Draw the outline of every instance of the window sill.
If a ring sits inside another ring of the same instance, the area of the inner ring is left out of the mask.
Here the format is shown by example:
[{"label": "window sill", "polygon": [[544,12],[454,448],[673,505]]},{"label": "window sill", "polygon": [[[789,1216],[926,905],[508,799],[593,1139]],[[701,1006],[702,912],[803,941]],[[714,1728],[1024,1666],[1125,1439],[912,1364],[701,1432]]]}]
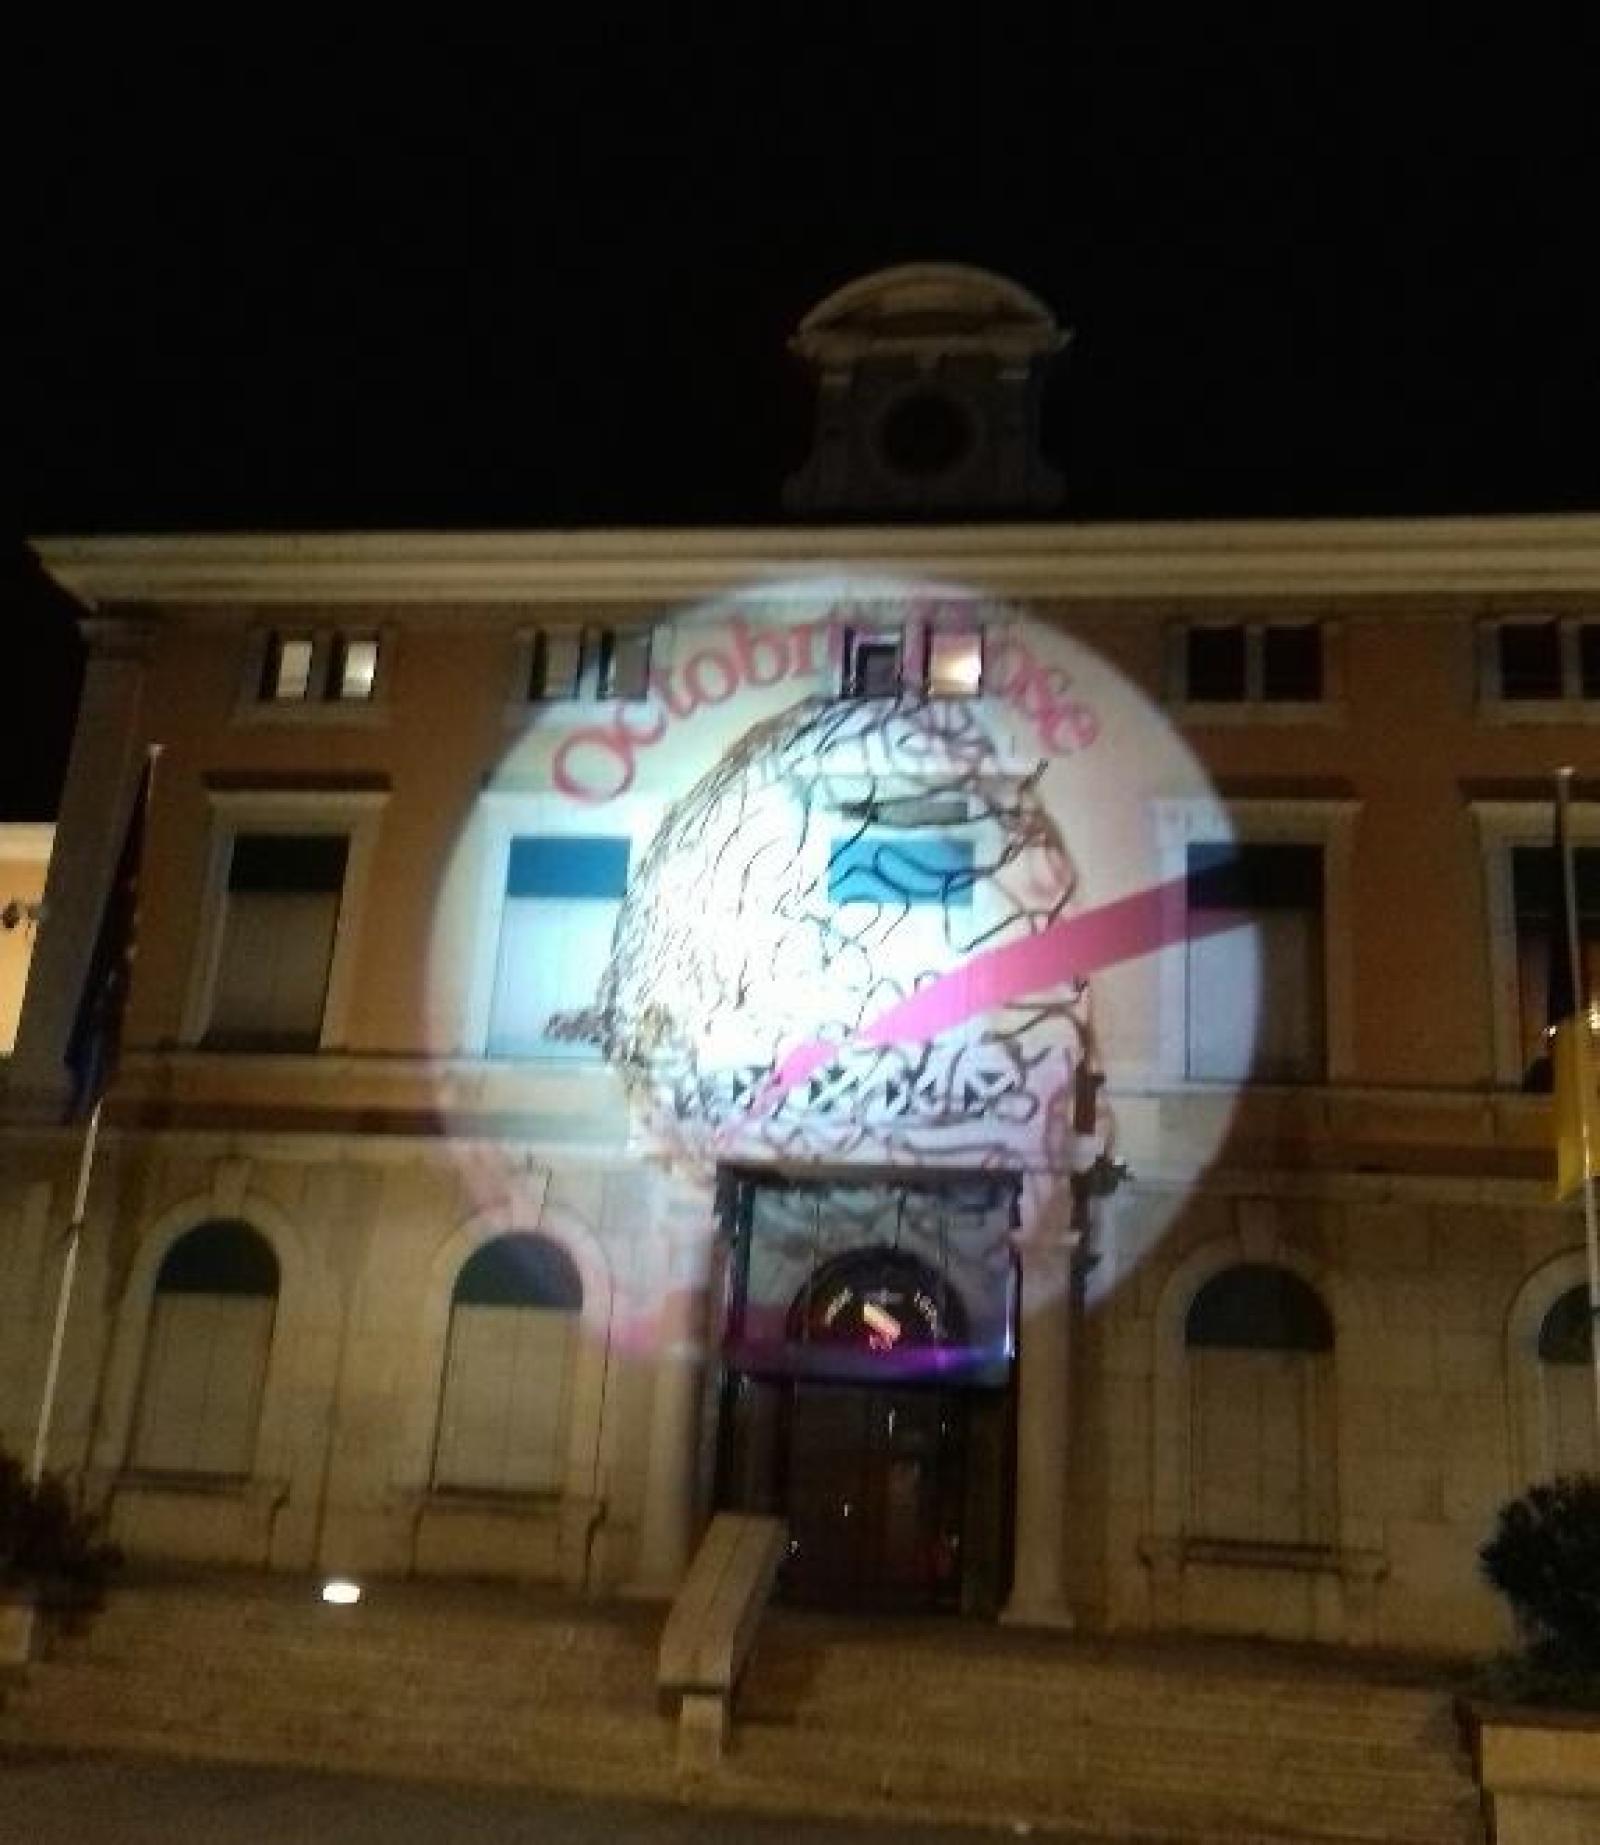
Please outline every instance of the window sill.
[{"label": "window sill", "polygon": [[1477,707],[1480,722],[1498,727],[1524,725],[1564,725],[1587,726],[1600,725],[1600,699],[1553,698],[1549,699],[1486,699]]},{"label": "window sill", "polygon": [[522,1490],[442,1485],[433,1485],[419,1495],[422,1510],[429,1514],[495,1515],[509,1517],[552,1516],[563,1508],[566,1499],[559,1486]]},{"label": "window sill", "polygon": [[1235,701],[1174,700],[1167,703],[1166,710],[1175,722],[1187,728],[1214,727],[1226,728],[1272,726],[1342,727],[1347,722],[1348,708],[1344,700],[1300,701],[1239,700]]},{"label": "window sill", "polygon": [[310,729],[341,727],[373,729],[388,726],[391,711],[385,699],[368,701],[248,701],[235,705],[232,722],[239,727],[302,727]]},{"label": "window sill", "polygon": [[321,1047],[318,1043],[264,1041],[241,1037],[236,1039],[224,1038],[208,1038],[189,1048],[197,1052],[225,1058],[254,1057],[278,1058],[299,1057],[313,1057],[320,1054]]},{"label": "window sill", "polygon": [[1277,1543],[1193,1537],[1147,1537],[1138,1542],[1139,1559],[1154,1572],[1169,1572],[1200,1567],[1332,1576],[1351,1584],[1374,1584],[1388,1574],[1388,1560],[1381,1552],[1330,1545]]},{"label": "window sill", "polygon": [[577,1068],[603,1066],[606,1061],[600,1047],[587,1043],[552,1040],[549,1044],[527,1049],[485,1049],[482,1061],[491,1066],[510,1068],[528,1067]]},{"label": "window sill", "polygon": [[652,694],[636,698],[606,697],[583,697],[543,700],[512,700],[505,706],[504,723],[506,729],[520,732],[538,727],[560,730],[592,725],[608,726],[622,714],[638,714],[651,709],[657,702]]},{"label": "window sill", "polygon": [[235,1500],[242,1502],[272,1504],[287,1496],[290,1483],[286,1480],[266,1479],[248,1474],[220,1474],[128,1467],[116,1474],[112,1482],[113,1490],[118,1493],[160,1494]]}]

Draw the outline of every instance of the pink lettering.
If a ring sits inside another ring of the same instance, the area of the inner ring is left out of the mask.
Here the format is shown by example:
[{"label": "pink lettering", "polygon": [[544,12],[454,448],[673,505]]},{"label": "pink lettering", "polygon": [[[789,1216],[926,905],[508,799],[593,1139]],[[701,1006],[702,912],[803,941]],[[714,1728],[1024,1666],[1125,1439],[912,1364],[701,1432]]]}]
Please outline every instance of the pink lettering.
[{"label": "pink lettering", "polygon": [[733,618],[730,627],[735,662],[739,676],[749,685],[763,689],[777,684],[791,672],[789,636],[785,631],[753,631],[743,616]]},{"label": "pink lettering", "polygon": [[[572,799],[598,804],[614,799],[634,786],[639,752],[662,743],[672,722],[688,720],[701,710],[723,704],[744,688],[765,689],[789,680],[813,678],[827,664],[836,667],[844,654],[851,610],[845,604],[816,619],[781,629],[762,629],[740,614],[730,618],[726,648],[708,646],[690,656],[679,670],[652,672],[649,683],[656,703],[645,711],[620,710],[609,725],[587,727],[567,735],[556,749],[551,770],[555,786]],[[1043,664],[1023,641],[1013,635],[995,641],[986,660],[985,691],[1013,705],[1035,729],[1044,750],[1061,756],[1089,746],[1101,732],[1094,710],[1072,694],[1073,676],[1065,669]],[[928,623],[951,608],[965,612],[968,605],[927,599],[912,606],[927,618],[907,625],[908,663],[913,666]],[[880,604],[870,604],[864,611],[881,617]]]},{"label": "pink lettering", "polygon": [[629,722],[629,708],[625,707],[617,712],[612,728],[631,744],[639,748],[651,747],[660,742],[666,733],[668,719],[666,711],[658,707],[653,710],[651,724],[647,730]]},{"label": "pink lettering", "polygon": [[[601,803],[616,798],[632,786],[635,776],[635,748],[627,732],[619,726],[593,726],[574,732],[565,739],[555,753],[551,772],[556,787],[570,798],[591,803]],[[609,755],[615,764],[614,785],[596,784],[574,771],[574,760],[586,749]]]},{"label": "pink lettering", "polygon": [[698,706],[692,703],[686,706],[668,674],[657,669],[650,674],[651,688],[666,706],[672,716],[681,721],[693,715]]},{"label": "pink lettering", "polygon": [[[707,650],[694,656],[684,667],[684,682],[702,705],[711,706],[723,703],[738,689],[739,677],[733,665],[721,653]],[[721,677],[723,688],[719,691],[713,691],[707,681],[710,672],[713,667]]]}]

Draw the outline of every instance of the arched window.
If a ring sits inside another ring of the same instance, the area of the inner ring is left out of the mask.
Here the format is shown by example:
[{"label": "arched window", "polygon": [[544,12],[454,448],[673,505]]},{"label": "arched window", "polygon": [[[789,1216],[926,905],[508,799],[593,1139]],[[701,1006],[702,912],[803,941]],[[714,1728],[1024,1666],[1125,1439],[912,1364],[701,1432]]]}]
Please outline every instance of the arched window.
[{"label": "arched window", "polygon": [[1327,1309],[1314,1289],[1293,1272],[1268,1264],[1242,1264],[1223,1271],[1200,1288],[1190,1306],[1185,1325],[1191,1421],[1189,1535],[1217,1540],[1296,1545],[1327,1545],[1335,1540],[1332,1374],[1333,1328]]},{"label": "arched window", "polygon": [[946,1278],[917,1257],[902,1251],[877,1247],[847,1252],[819,1268],[789,1307],[788,1336],[791,1341],[856,1348],[885,1353],[917,1346],[961,1345],[966,1339],[966,1313],[959,1295]]},{"label": "arched window", "polygon": [[218,1477],[247,1477],[253,1467],[263,1388],[279,1290],[279,1266],[269,1243],[246,1222],[214,1220],[187,1233],[172,1244],[157,1274],[131,1453],[132,1464],[142,1469]]},{"label": "arched window", "polygon": [[555,1243],[535,1235],[514,1232],[481,1246],[461,1268],[453,1291],[433,1473],[435,1488],[509,1492],[551,1491],[559,1488],[563,1474],[572,1378],[583,1295],[581,1280],[571,1258]]},{"label": "arched window", "polygon": [[1592,1323],[1587,1288],[1582,1285],[1571,1287],[1556,1298],[1540,1325],[1537,1348],[1545,1465],[1548,1475],[1592,1470],[1594,1463],[1594,1389],[1592,1373]]}]

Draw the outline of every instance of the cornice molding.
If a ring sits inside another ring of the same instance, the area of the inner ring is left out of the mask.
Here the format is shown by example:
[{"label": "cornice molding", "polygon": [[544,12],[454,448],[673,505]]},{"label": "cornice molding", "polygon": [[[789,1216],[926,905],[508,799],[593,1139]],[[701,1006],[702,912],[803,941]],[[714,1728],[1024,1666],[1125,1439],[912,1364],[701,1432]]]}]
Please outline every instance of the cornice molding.
[{"label": "cornice molding", "polygon": [[808,581],[914,579],[996,596],[1127,599],[1233,596],[1549,593],[1600,592],[1600,516],[1583,514],[1425,520],[1161,524],[627,530],[540,533],[219,535],[45,538],[33,545],[49,574],[91,608],[132,603],[168,608],[185,605],[545,603],[602,600],[617,604],[656,604],[737,593],[744,599],[778,595]]}]

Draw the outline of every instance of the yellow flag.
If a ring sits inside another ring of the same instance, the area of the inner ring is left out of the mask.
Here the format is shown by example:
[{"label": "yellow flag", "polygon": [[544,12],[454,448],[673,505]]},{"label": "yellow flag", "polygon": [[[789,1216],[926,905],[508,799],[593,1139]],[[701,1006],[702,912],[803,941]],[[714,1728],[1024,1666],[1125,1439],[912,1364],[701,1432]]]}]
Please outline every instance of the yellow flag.
[{"label": "yellow flag", "polygon": [[1563,1200],[1579,1191],[1585,1182],[1600,1175],[1600,1060],[1589,1019],[1582,1011],[1563,1020],[1555,1031],[1552,1051],[1557,1149],[1557,1198]]}]

